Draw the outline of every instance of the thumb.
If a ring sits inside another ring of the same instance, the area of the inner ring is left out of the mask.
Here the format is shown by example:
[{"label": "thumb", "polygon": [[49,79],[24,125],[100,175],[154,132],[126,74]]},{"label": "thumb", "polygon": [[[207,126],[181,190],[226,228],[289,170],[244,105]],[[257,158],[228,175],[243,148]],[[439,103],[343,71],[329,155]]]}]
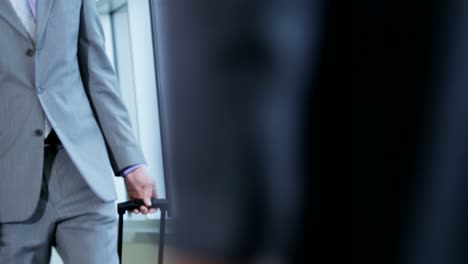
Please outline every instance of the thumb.
[{"label": "thumb", "polygon": [[152,205],[151,201],[151,197],[152,187],[147,185],[147,186],[144,187],[144,196],[143,200],[145,204],[147,207],[151,207]]}]

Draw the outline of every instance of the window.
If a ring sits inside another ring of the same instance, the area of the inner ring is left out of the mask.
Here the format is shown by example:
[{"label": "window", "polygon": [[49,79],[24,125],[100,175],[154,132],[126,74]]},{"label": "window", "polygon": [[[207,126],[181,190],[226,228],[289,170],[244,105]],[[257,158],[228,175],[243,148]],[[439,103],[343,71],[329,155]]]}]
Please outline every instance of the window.
[{"label": "window", "polygon": [[[106,38],[106,49],[109,57],[114,65],[119,81],[120,94],[129,111],[135,134],[141,145],[147,161],[150,172],[154,175],[157,187],[158,196],[162,198],[166,197],[162,156],[157,91],[150,12],[149,1],[135,0],[98,0],[97,2]],[[127,200],[124,184],[121,178],[115,179],[119,202]],[[144,219],[144,216],[134,216],[130,219]],[[155,215],[149,217],[159,217]]]}]

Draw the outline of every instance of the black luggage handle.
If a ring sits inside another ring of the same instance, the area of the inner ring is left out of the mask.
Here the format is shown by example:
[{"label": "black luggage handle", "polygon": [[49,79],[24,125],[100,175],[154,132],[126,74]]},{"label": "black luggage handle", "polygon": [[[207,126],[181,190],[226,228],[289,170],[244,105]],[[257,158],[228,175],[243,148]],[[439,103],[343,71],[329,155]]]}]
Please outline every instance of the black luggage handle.
[{"label": "black luggage handle", "polygon": [[[140,207],[145,205],[145,203],[140,199],[136,200],[132,200],[118,204],[118,213],[123,215],[127,211],[131,211],[135,209],[139,209]],[[167,211],[168,205],[167,201],[164,199],[154,199],[154,198],[150,200],[152,204],[151,208],[154,208]]]},{"label": "black luggage handle", "polygon": [[[143,200],[138,199],[136,200],[132,200],[118,204],[117,209],[119,217],[118,230],[118,249],[119,263],[122,263],[122,250],[123,228],[123,216],[127,211],[131,211],[135,209],[139,209],[141,206],[145,205]],[[163,264],[164,250],[165,232],[165,228],[166,214],[168,210],[168,204],[167,200],[163,199],[154,199],[154,197],[151,201],[152,205],[151,208],[159,209],[161,210],[160,233],[159,242],[158,263]]]}]

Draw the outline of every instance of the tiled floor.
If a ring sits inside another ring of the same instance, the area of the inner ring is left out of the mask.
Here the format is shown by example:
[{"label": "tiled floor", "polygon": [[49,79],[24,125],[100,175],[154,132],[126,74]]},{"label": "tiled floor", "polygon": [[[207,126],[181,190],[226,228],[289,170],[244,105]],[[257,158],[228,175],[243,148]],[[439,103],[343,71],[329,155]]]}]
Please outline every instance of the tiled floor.
[{"label": "tiled floor", "polygon": [[[143,244],[139,244],[133,243],[131,244],[124,245],[123,259],[123,263],[153,264],[157,262],[157,245]],[[52,258],[50,264],[64,264],[54,249],[52,253]],[[166,248],[165,251],[165,259],[164,263],[171,264],[170,255],[170,249]]]}]

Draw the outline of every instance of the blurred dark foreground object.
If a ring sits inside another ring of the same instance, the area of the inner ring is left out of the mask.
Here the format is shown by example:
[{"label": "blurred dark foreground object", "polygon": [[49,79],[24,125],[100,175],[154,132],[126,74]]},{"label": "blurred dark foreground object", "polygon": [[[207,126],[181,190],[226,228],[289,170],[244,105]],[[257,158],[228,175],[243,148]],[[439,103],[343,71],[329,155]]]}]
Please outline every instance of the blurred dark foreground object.
[{"label": "blurred dark foreground object", "polygon": [[262,258],[285,260],[295,254],[301,229],[305,206],[304,153],[307,149],[305,126],[308,122],[310,68],[316,64],[310,59],[317,56],[318,48],[313,41],[318,38],[322,7],[318,1],[222,1],[156,1],[156,8],[161,91],[160,95],[168,186],[169,199],[173,203],[178,236],[176,246],[180,251],[192,256],[205,256],[227,262],[246,263],[251,259]]},{"label": "blurred dark foreground object", "polygon": [[287,263],[312,263],[325,259],[330,263],[341,263],[343,256],[349,263],[454,264],[467,263],[467,195],[466,186],[468,151],[468,0],[412,0],[302,1],[188,1],[157,1],[162,112],[167,172],[176,213],[178,237],[176,246],[187,257],[179,263],[246,263],[264,256]]}]

